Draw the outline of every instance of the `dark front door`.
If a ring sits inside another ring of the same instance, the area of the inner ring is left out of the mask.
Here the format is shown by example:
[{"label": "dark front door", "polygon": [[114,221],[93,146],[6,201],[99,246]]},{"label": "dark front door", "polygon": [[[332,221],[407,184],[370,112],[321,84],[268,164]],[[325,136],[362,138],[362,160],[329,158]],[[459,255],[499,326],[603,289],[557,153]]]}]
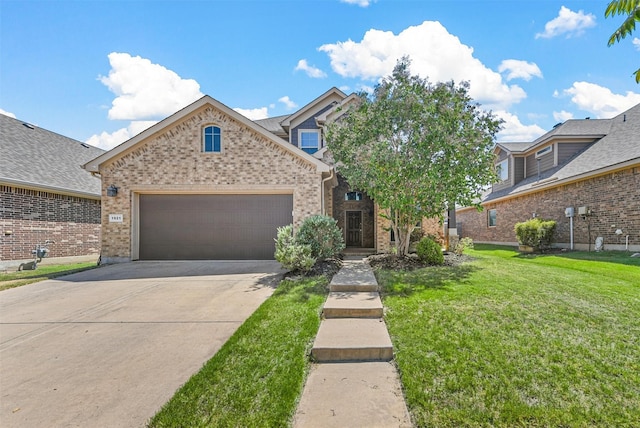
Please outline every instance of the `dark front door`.
[{"label": "dark front door", "polygon": [[346,211],[346,221],[347,225],[346,236],[346,247],[362,247],[362,211]]}]

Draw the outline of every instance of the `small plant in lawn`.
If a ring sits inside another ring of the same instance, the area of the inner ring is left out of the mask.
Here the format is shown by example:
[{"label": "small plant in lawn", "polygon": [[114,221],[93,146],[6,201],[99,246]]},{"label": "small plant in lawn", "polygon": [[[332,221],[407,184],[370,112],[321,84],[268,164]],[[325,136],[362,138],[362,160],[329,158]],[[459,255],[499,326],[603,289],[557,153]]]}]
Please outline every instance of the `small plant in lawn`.
[{"label": "small plant in lawn", "polygon": [[466,249],[472,249],[474,248],[473,239],[469,237],[465,237],[460,239],[457,243],[454,248],[454,253],[459,256],[463,254]]},{"label": "small plant in lawn", "polygon": [[345,248],[344,240],[341,232],[337,225],[337,221],[329,216],[321,215],[315,215],[305,219],[302,224],[295,237],[296,243],[311,246],[311,256],[319,260],[335,257]]},{"label": "small plant in lawn", "polygon": [[284,268],[291,270],[298,270],[305,273],[310,271],[317,261],[311,256],[312,251],[311,246],[297,243],[293,233],[293,225],[286,225],[288,226],[278,227],[277,232],[275,258]]},{"label": "small plant in lawn", "polygon": [[524,222],[516,223],[514,229],[518,241],[520,245],[532,247],[539,250],[549,248],[553,240],[556,226],[556,222],[552,220],[543,220],[539,218],[534,218]]},{"label": "small plant in lawn", "polygon": [[421,239],[417,245],[416,252],[419,259],[425,263],[432,265],[444,265],[444,258],[441,247],[436,241],[429,237],[426,237]]}]

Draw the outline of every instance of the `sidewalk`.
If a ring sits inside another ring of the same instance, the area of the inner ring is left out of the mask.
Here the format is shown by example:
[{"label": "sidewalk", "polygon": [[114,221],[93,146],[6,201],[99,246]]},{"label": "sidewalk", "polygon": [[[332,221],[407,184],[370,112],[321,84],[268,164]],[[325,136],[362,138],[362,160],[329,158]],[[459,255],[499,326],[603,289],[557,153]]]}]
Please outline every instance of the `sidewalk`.
[{"label": "sidewalk", "polygon": [[347,260],[340,271],[335,275],[330,285],[330,293],[324,306],[323,317],[311,354],[317,363],[313,365],[305,386],[294,420],[294,428],[321,427],[378,427],[412,427],[402,392],[397,371],[393,362],[393,351],[391,341],[382,317],[383,309],[378,290],[378,284],[369,265],[361,260]]}]

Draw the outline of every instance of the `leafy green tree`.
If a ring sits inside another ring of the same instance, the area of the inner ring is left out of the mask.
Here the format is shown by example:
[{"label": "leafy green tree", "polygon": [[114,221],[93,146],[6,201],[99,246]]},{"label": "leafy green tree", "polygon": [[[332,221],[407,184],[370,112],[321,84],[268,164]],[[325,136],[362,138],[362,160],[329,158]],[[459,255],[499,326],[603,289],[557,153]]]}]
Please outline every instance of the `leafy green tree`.
[{"label": "leafy green tree", "polygon": [[500,129],[501,121],[472,101],[468,94],[468,82],[456,85],[453,81],[433,84],[409,73],[410,59],[404,56],[397,64],[391,76],[384,78],[370,97],[363,93],[359,95],[355,103],[346,109],[340,119],[329,125],[327,133],[328,147],[337,163],[337,168],[353,188],[367,192],[387,214],[396,238],[398,254],[407,255],[411,232],[418,221],[424,218],[438,217],[442,220],[445,210],[455,204],[473,205],[484,188],[496,179],[493,150],[495,135]]},{"label": "leafy green tree", "polygon": [[[607,45],[610,46],[631,34],[635,31],[636,22],[640,20],[640,0],[613,0],[608,5],[605,11],[605,18],[620,15],[627,15],[627,17],[622,24],[610,37]],[[636,83],[640,83],[640,68],[634,72]]]}]

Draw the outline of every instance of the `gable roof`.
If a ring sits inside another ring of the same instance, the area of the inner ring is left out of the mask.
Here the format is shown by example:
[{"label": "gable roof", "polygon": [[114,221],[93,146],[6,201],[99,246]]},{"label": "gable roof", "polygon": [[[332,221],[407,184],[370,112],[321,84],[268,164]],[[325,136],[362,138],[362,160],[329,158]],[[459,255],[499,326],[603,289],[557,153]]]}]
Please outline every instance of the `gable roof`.
[{"label": "gable roof", "polygon": [[246,117],[209,96],[206,95],[201,98],[135,136],[89,162],[84,165],[85,169],[92,172],[98,172],[100,165],[122,154],[153,135],[161,132],[184,119],[205,105],[209,105],[221,111],[282,148],[287,151],[315,166],[319,172],[329,172],[331,167],[294,146],[270,132],[264,127],[257,124]]},{"label": "gable roof", "polygon": [[307,114],[311,114],[315,111],[319,111],[327,107],[327,99],[334,98],[336,101],[345,99],[347,95],[339,89],[333,87],[291,115],[286,118],[281,122],[281,126],[286,130],[300,118]]},{"label": "gable roof", "polygon": [[102,154],[104,150],[61,135],[10,117],[0,114],[0,184],[22,187],[50,192],[97,199],[101,194],[101,179],[93,176],[82,168],[83,164]]},{"label": "gable roof", "polygon": [[[611,119],[597,120],[571,120],[539,138],[536,143],[530,146],[529,151],[554,138],[574,136],[597,137],[604,133],[599,139],[584,150],[579,152],[562,164],[542,173],[539,177],[530,177],[518,183],[514,186],[489,194],[482,202],[494,201],[533,192],[589,177],[603,174],[634,165],[640,165],[640,103],[626,111]],[[559,129],[569,124],[564,130]]]}]

